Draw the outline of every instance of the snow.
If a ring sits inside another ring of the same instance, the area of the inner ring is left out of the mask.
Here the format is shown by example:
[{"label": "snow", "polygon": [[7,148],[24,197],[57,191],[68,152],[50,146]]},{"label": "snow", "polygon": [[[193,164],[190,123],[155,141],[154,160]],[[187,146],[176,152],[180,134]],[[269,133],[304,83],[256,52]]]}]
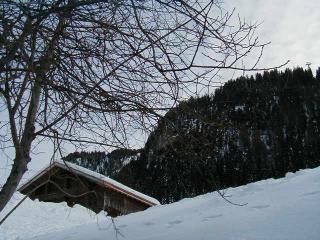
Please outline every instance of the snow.
[{"label": "snow", "polygon": [[[122,158],[121,160],[122,164],[122,168],[123,167],[129,164],[130,162],[135,161],[139,158],[140,154],[141,153],[137,153],[136,155],[131,156]],[[120,170],[121,169],[117,170],[120,171]]]},{"label": "snow", "polygon": [[[0,240],[30,239],[35,240],[92,240],[119,239],[141,240],[145,239],[156,240],[168,239],[173,240],[181,239],[188,240],[200,239],[207,240],[320,240],[320,167],[313,169],[309,169],[287,174],[285,178],[275,180],[270,179],[235,188],[230,188],[223,191],[231,202],[247,205],[243,206],[230,205],[215,192],[203,195],[190,199],[184,199],[176,203],[151,207],[145,211],[122,216],[115,219],[115,224],[119,231],[117,235],[110,220],[101,216],[98,221],[90,219],[86,211],[80,211],[79,205],[69,212],[82,219],[74,218],[67,220],[64,206],[47,203],[31,202],[23,203],[19,209],[0,228]],[[82,220],[83,224],[79,225]]]},{"label": "snow", "polygon": [[235,111],[244,111],[246,106],[244,105],[239,105],[235,106]]},{"label": "snow", "polygon": [[[66,203],[48,203],[36,201],[32,201],[28,197],[6,220],[0,227],[0,240],[21,240],[31,238],[34,236],[64,229],[67,227],[77,226],[82,224],[95,222],[105,218],[103,212],[97,215],[93,212],[79,205],[76,205],[72,208],[68,207]],[[0,215],[1,220],[7,213],[25,196],[17,192],[9,204]]]},{"label": "snow", "polygon": [[[146,200],[149,204],[154,205],[158,205],[160,204],[158,200],[139,192],[124,185],[110,178],[98,173],[77,165],[69,162],[65,162],[61,160],[57,160],[52,163],[51,163],[41,171],[31,178],[31,179],[30,183],[38,178],[44,173],[46,172],[46,169],[50,168],[56,165],[66,170],[69,170],[74,171],[81,175],[84,175],[89,176],[94,180],[98,180],[102,182],[106,185],[126,195],[131,195],[129,196],[134,197],[141,200]],[[24,188],[24,186],[21,187]]]}]

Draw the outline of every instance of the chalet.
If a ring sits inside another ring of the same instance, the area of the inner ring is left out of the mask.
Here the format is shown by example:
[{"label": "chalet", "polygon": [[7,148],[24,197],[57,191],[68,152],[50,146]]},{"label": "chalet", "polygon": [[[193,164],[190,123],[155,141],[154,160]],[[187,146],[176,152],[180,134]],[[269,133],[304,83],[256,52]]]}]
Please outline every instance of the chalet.
[{"label": "chalet", "polygon": [[139,211],[142,211],[152,206],[160,204],[157,200],[132,189],[120,183],[105,176],[68,162],[61,161],[59,160],[52,163],[43,170],[28,181],[24,185],[18,189],[22,194],[26,195],[33,200],[38,199],[45,202],[65,202],[71,207],[77,203],[97,213],[101,211],[106,211],[109,215],[113,217]]}]

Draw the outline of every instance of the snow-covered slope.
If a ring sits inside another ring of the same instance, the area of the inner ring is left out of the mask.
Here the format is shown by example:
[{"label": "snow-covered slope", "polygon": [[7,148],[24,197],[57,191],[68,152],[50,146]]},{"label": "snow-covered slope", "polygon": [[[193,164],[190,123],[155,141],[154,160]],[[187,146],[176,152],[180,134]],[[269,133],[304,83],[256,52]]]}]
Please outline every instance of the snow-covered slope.
[{"label": "snow-covered slope", "polygon": [[[116,218],[114,223],[119,230],[117,237],[110,220],[100,217],[98,221],[88,219],[86,211],[80,213],[78,207],[71,210],[71,215],[74,211],[77,217],[69,219],[68,223],[58,214],[67,210],[62,210],[59,205],[36,203],[31,207],[31,201],[22,206],[0,229],[0,239],[65,240],[92,240],[119,239],[141,240],[146,239],[160,240],[164,239],[169,240],[178,239],[193,240],[197,239],[224,240],[320,240],[320,168],[303,170],[293,174],[287,174],[286,178],[275,180],[271,179],[254,183],[224,191],[231,201],[241,204],[248,204],[242,207],[229,204],[215,192],[167,205],[153,207],[145,211]],[[65,223],[65,230],[55,231],[55,224],[62,225],[60,221]],[[80,224],[82,218],[93,222],[71,227],[68,226]],[[28,232],[31,225],[33,229],[32,234]],[[38,237],[30,237],[33,233]],[[26,207],[31,208],[26,212]]]},{"label": "snow-covered slope", "polygon": [[[79,205],[77,205],[73,208],[68,207],[66,203],[46,203],[37,201],[33,201],[28,198],[6,219],[6,220],[0,227],[0,240],[21,240],[33,237],[34,236],[63,229],[70,227],[101,220],[105,218],[103,214],[96,215],[96,214]],[[24,196],[19,193],[15,193],[13,199],[0,215],[0,219],[13,207],[20,201]]]}]

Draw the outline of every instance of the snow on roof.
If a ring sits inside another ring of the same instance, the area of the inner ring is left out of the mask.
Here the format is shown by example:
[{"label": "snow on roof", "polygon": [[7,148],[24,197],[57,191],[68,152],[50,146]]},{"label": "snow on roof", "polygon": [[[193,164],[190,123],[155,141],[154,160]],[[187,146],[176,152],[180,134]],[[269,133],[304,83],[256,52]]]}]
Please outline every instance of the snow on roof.
[{"label": "snow on roof", "polygon": [[19,191],[21,191],[43,175],[49,170],[55,166],[59,167],[63,169],[80,175],[88,178],[94,181],[94,182],[98,182],[102,185],[113,190],[121,193],[137,200],[145,203],[151,206],[156,205],[160,205],[160,202],[154,198],[153,198],[135,190],[128,187],[110,178],[98,173],[72,163],[60,160],[56,160],[37,174],[34,176],[21,187],[20,187]]}]

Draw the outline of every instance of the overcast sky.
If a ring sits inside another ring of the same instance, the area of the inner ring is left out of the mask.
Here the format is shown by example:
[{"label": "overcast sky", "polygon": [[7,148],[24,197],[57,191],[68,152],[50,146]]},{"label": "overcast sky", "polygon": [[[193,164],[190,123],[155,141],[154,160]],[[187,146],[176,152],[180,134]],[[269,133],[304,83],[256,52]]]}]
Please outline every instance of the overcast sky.
[{"label": "overcast sky", "polygon": [[[261,67],[276,66],[290,60],[288,67],[301,66],[305,67],[306,62],[311,62],[313,71],[320,65],[320,45],[318,41],[320,38],[320,0],[227,0],[224,6],[227,9],[232,9],[235,7],[240,16],[245,18],[249,22],[257,22],[261,23],[257,33],[261,42],[267,42],[271,41],[271,45],[266,48],[260,64]],[[43,143],[37,151],[38,154],[32,156],[32,161],[29,167],[31,173],[38,170],[48,163],[50,159],[51,147]],[[0,151],[0,184],[2,184],[6,176],[9,172],[11,162],[6,160],[8,158]]]},{"label": "overcast sky", "polygon": [[275,66],[285,62],[286,60],[290,60],[288,67],[302,66],[305,67],[306,62],[311,62],[313,71],[320,65],[320,47],[319,43],[320,37],[320,0],[255,0],[226,0],[224,6],[228,9],[236,8],[241,17],[245,17],[248,22],[252,22],[256,21],[262,23],[257,32],[261,41],[267,42],[271,41],[271,45],[266,48],[260,66]]}]

